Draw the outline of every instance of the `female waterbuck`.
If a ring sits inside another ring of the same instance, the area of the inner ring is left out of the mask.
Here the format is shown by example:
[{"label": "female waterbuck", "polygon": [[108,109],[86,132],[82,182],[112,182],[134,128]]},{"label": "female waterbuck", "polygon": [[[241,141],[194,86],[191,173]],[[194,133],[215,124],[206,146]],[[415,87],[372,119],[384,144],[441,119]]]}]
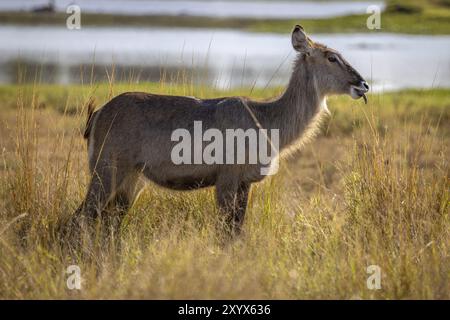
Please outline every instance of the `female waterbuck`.
[{"label": "female waterbuck", "polygon": [[[194,136],[194,122],[201,122],[203,128],[225,133],[228,129],[253,130],[278,130],[280,154],[297,147],[313,132],[319,118],[328,111],[326,105],[327,96],[335,94],[348,94],[355,99],[364,97],[369,88],[368,84],[354,68],[336,51],[313,41],[306,35],[302,27],[296,25],[291,36],[293,47],[298,53],[288,87],[279,98],[266,102],[260,102],[240,97],[229,97],[206,100],[189,97],[157,95],[137,92],[120,94],[94,113],[90,108],[84,136],[87,140],[90,170],[92,177],[86,197],[78,212],[87,218],[96,218],[112,206],[125,213],[140,191],[139,176],[143,175],[158,185],[177,190],[190,190],[215,185],[217,201],[220,209],[225,215],[229,230],[234,234],[241,230],[251,184],[262,180],[266,176],[261,172],[262,163],[175,163],[171,157],[174,147],[173,132],[181,128]],[[249,159],[249,145],[252,141],[245,142],[245,159]],[[224,147],[223,154],[236,151]],[[193,153],[197,152],[194,146]]]}]

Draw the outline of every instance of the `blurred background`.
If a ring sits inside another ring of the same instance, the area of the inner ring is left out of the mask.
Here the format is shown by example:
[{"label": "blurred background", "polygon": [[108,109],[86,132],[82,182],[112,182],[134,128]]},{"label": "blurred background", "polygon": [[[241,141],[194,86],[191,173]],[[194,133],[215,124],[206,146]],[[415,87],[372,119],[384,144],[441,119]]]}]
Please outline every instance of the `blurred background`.
[{"label": "blurred background", "polygon": [[[175,0],[171,1],[133,0],[124,1],[112,0],[1,0],[0,5],[0,83],[34,82],[37,76],[40,82],[67,84],[107,80],[114,68],[115,81],[162,81],[204,83],[223,89],[240,86],[261,87],[284,84],[288,81],[291,63],[295,56],[290,43],[290,31],[295,23],[302,24],[313,40],[323,43],[340,51],[349,62],[370,82],[375,92],[411,88],[450,87],[450,1],[289,1],[251,0],[241,1]],[[81,29],[70,30],[65,24],[70,14],[65,11],[72,4],[78,5],[81,11]],[[381,11],[381,29],[369,29],[366,22],[375,7]]]}]

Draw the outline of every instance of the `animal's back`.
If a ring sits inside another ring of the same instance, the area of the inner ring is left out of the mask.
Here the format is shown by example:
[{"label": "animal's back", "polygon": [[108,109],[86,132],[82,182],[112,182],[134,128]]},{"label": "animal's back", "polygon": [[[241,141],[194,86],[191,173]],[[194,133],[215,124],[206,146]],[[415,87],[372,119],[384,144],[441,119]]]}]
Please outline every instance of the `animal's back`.
[{"label": "animal's back", "polygon": [[[212,127],[217,128],[237,121],[230,119],[224,120],[224,118],[234,117],[241,119],[234,110],[236,98],[220,98],[203,100],[191,97],[157,95],[139,92],[120,94],[114,98],[93,114],[87,125],[91,127],[84,132],[89,132],[88,144],[91,172],[98,162],[98,158],[107,163],[113,162],[118,165],[130,167],[146,168],[151,171],[152,179],[164,185],[164,178],[159,178],[162,172],[171,172],[178,176],[183,172],[187,175],[194,175],[194,170],[199,177],[210,175],[215,166],[202,166],[204,174],[199,175],[197,165],[175,166],[171,159],[171,153],[177,141],[172,141],[172,133],[178,129],[186,129],[192,134],[195,121],[202,121],[202,131]],[[213,180],[206,184],[211,184]]]},{"label": "animal's back", "polygon": [[140,92],[128,92],[117,96],[111,100],[96,112],[95,127],[96,135],[95,139],[102,139],[106,132],[129,135],[133,132],[139,136],[138,132],[143,133],[149,130],[156,130],[160,132],[172,131],[181,128],[192,129],[194,121],[202,121],[203,129],[205,130],[210,127],[221,129],[225,121],[231,129],[233,123],[237,124],[243,120],[246,116],[246,112],[240,102],[240,98],[232,97],[226,97],[211,99],[200,99],[192,97],[160,95]]}]

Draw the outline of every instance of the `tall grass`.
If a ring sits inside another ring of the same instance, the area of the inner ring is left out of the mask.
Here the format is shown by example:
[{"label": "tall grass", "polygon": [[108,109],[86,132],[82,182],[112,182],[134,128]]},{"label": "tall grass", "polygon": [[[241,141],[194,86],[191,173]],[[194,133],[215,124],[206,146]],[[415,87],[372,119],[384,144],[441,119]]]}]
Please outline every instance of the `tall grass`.
[{"label": "tall grass", "polygon": [[[222,244],[216,228],[219,217],[212,190],[189,192],[172,192],[149,184],[126,217],[116,240],[68,251],[61,240],[58,225],[72,213],[83,198],[87,182],[86,148],[80,134],[84,120],[83,108],[93,94],[102,104],[109,96],[129,89],[178,94],[209,96],[247,93],[248,88],[225,92],[205,87],[152,84],[116,84],[112,82],[94,87],[34,85],[0,87],[3,104],[0,111],[2,160],[0,181],[0,298],[33,298],[285,298],[289,299],[318,298],[358,299],[449,298],[449,167],[448,162],[450,135],[448,128],[450,99],[448,90],[414,91],[371,96],[367,109],[345,97],[328,102],[333,115],[325,125],[322,134],[295,157],[285,160],[279,174],[255,186],[252,191],[242,239],[226,245]],[[66,268],[73,263],[81,267],[82,290],[68,290]],[[380,290],[369,290],[366,285],[368,265],[379,265],[382,277]],[[251,95],[263,99],[274,95],[280,88],[273,88],[263,91],[255,89]]]}]

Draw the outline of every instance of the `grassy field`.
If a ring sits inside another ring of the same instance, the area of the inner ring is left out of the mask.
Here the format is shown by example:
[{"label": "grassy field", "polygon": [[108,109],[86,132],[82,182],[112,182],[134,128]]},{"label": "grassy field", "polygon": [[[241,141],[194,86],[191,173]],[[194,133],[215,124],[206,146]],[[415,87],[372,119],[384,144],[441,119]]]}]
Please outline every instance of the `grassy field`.
[{"label": "grassy field", "polygon": [[[446,0],[388,0],[386,9],[381,15],[381,30],[371,30],[367,28],[366,23],[369,14],[359,15],[354,15],[323,19],[262,19],[240,18],[222,18],[179,16],[175,17],[169,16],[135,16],[100,14],[82,13],[81,22],[83,26],[138,26],[171,27],[214,28],[230,28],[258,32],[268,32],[285,33],[296,24],[301,23],[303,27],[311,33],[359,33],[380,31],[381,32],[415,34],[450,34],[450,3]],[[47,25],[58,25],[65,27],[68,15],[63,13],[4,12],[0,12],[0,20],[2,24]]]},{"label": "grassy field", "polygon": [[[0,149],[2,153],[0,168],[0,298],[24,299],[73,298],[182,298],[387,299],[450,299],[449,149],[450,145],[450,90],[425,90],[369,95],[369,105],[343,97],[331,99],[328,104],[332,115],[323,125],[320,135],[299,153],[283,161],[279,173],[253,188],[242,239],[223,246],[215,229],[218,214],[212,190],[189,192],[172,192],[150,184],[135,204],[118,233],[105,243],[96,242],[68,252],[62,244],[57,225],[74,211],[82,199],[88,182],[86,145],[81,136],[85,118],[85,104],[93,95],[100,106],[111,96],[129,90],[208,97],[239,94],[264,99],[281,93],[280,87],[264,90],[243,88],[232,92],[223,92],[202,86],[185,85],[120,83],[77,86],[31,85],[0,86]],[[82,280],[82,290],[69,290],[66,285],[68,265],[80,266]],[[370,264],[381,267],[381,290],[369,290],[366,284]]]}]

